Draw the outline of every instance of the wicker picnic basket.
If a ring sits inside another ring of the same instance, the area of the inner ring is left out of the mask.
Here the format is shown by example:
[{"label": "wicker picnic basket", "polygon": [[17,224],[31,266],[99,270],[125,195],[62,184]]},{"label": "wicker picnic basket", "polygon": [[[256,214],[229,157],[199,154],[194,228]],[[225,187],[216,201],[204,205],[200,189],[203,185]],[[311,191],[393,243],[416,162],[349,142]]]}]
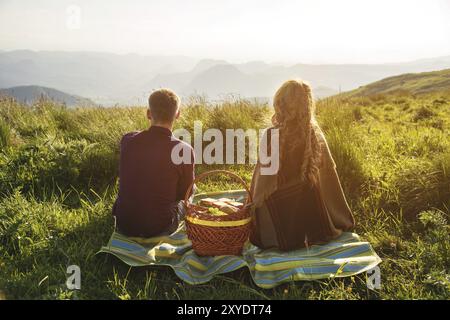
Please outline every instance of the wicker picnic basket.
[{"label": "wicker picnic basket", "polygon": [[[235,255],[241,255],[244,243],[249,239],[250,230],[251,212],[250,212],[252,200],[250,192],[246,184],[240,177],[233,173],[225,170],[213,170],[199,175],[193,182],[187,190],[184,202],[186,209],[186,221],[187,235],[192,243],[193,249],[197,255],[202,256]],[[222,216],[218,216],[208,213],[207,208],[189,202],[189,196],[194,184],[204,178],[214,174],[225,174],[232,177],[243,185],[248,194],[246,201],[241,209],[234,213]]]}]

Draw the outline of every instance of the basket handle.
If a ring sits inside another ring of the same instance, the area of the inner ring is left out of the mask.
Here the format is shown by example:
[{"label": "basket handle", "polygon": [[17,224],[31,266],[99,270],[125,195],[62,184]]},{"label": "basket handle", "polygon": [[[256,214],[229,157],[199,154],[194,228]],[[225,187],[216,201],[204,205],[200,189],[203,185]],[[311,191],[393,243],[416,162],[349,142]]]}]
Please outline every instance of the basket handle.
[{"label": "basket handle", "polygon": [[247,199],[246,204],[253,202],[251,194],[244,180],[240,177],[232,172],[225,170],[214,170],[206,172],[205,172],[197,176],[194,180],[190,185],[186,192],[184,202],[185,206],[187,207],[189,202],[188,200],[189,196],[194,184],[204,178],[211,175],[220,173],[228,175],[232,177],[243,185],[245,189],[248,194],[248,198]]}]

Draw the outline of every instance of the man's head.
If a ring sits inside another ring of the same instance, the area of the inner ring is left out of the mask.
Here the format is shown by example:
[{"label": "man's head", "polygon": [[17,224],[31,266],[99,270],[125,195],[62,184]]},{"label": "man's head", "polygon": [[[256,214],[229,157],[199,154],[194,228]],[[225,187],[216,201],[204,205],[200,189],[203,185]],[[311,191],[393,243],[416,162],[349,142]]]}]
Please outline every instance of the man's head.
[{"label": "man's head", "polygon": [[178,96],[172,91],[168,89],[160,89],[155,91],[150,95],[149,100],[149,108],[147,112],[147,116],[151,121],[153,125],[172,126],[174,121],[179,115],[180,100]]}]

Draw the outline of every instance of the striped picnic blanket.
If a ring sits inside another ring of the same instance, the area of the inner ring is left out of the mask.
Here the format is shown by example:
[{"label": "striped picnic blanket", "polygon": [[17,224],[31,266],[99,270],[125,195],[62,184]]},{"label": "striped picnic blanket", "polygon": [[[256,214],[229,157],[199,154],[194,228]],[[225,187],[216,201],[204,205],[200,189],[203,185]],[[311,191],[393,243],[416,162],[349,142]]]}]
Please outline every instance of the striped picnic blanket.
[{"label": "striped picnic blanket", "polygon": [[[112,254],[131,266],[140,266],[161,265],[171,267],[179,278],[190,284],[200,284],[210,281],[214,276],[234,271],[243,267],[248,267],[255,284],[262,288],[272,288],[287,281],[308,280],[352,276],[370,270],[382,261],[367,242],[361,241],[358,235],[351,233],[344,233],[338,238],[333,241],[323,245],[313,245],[309,247],[289,252],[282,252],[273,249],[267,250],[262,250],[248,242],[245,244],[242,256],[230,256],[200,257],[196,255],[189,240],[186,235],[184,223],[181,223],[178,229],[173,233],[146,239],[127,237],[116,232],[113,233],[107,245],[101,248],[100,252]],[[238,199],[245,194],[240,190],[223,193],[212,193],[197,195],[196,199],[204,197],[225,197]]]}]

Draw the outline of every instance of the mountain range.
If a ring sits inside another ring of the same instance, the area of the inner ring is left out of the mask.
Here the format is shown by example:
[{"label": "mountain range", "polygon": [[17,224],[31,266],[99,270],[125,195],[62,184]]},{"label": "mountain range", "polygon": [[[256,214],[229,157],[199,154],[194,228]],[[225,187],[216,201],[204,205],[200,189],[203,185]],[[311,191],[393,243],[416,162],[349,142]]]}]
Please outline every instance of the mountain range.
[{"label": "mountain range", "polygon": [[14,97],[17,101],[21,103],[30,105],[40,99],[49,100],[55,101],[55,102],[66,105],[67,107],[84,106],[93,106],[97,104],[89,99],[74,95],[69,94],[52,88],[43,87],[39,86],[20,86],[4,89],[0,89],[0,96],[7,96]]},{"label": "mountain range", "polygon": [[[362,86],[357,89],[342,93],[343,96],[367,96],[379,94],[387,94],[405,91],[414,94],[448,91],[450,90],[450,69],[436,71],[417,73],[409,73],[396,76],[390,77]],[[0,96],[9,96],[13,97],[18,101],[27,104],[31,104],[40,98],[49,99],[64,104],[69,107],[80,106],[91,106],[96,105],[92,100],[69,94],[50,88],[35,86],[21,86],[4,89],[0,89]],[[327,93],[320,87],[315,89],[316,95],[318,91],[323,94]],[[260,98],[260,102],[268,102],[271,98]],[[328,95],[332,95],[330,91]]]},{"label": "mountain range", "polygon": [[300,78],[308,81],[313,87],[316,97],[320,98],[338,93],[351,90],[386,77],[407,73],[424,72],[450,68],[450,56],[419,60],[402,63],[376,64],[303,64],[285,65],[257,61],[235,64],[222,60],[206,59],[202,60],[181,56],[145,56],[134,54],[121,55],[108,53],[88,52],[59,52],[23,50],[0,52],[0,88],[35,85],[54,88],[88,98],[102,105],[123,104],[133,105],[145,103],[149,92],[160,87],[170,87],[182,96],[187,96],[195,94],[204,95],[211,99],[219,99],[230,94],[248,98],[270,98],[282,82],[291,78]]}]

